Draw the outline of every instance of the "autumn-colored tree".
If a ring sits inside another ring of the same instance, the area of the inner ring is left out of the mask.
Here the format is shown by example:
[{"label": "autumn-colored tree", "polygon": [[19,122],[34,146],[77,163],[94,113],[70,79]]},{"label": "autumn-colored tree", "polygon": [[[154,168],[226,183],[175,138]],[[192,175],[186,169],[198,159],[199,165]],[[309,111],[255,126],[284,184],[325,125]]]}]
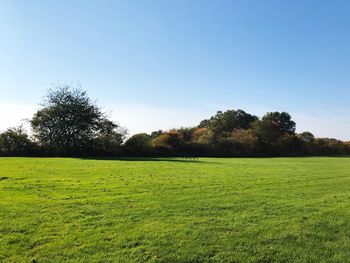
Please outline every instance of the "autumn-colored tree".
[{"label": "autumn-colored tree", "polygon": [[213,139],[214,135],[212,131],[207,128],[198,128],[193,132],[192,136],[192,140],[195,142],[203,144],[209,144],[213,143]]},{"label": "autumn-colored tree", "polygon": [[170,130],[172,131],[165,132],[160,135],[156,138],[152,140],[152,144],[158,152],[167,153],[173,153],[171,154],[180,153],[183,149],[184,143],[182,134],[174,130]]},{"label": "autumn-colored tree", "polygon": [[260,153],[260,148],[259,139],[253,130],[254,129],[240,129],[233,132],[232,132],[229,138],[232,142],[236,144],[237,148],[237,152],[239,152],[239,155],[259,155]]}]

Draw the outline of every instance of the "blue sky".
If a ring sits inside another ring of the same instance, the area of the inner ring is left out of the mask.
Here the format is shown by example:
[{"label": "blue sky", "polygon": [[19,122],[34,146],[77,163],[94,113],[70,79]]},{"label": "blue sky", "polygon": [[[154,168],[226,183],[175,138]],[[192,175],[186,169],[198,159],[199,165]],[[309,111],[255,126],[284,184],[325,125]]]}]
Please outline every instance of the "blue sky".
[{"label": "blue sky", "polygon": [[168,129],[174,127],[194,125],[220,110],[240,108],[260,116],[267,111],[289,111],[297,124],[298,131],[309,130],[319,136],[350,140],[349,104],[350,90],[350,1],[263,1],[199,0],[89,1],[13,1],[1,0],[0,5],[0,111],[0,130],[14,125],[34,112],[47,89],[56,83],[78,83],[122,125],[128,128],[131,134],[142,131],[148,132],[159,128]]}]

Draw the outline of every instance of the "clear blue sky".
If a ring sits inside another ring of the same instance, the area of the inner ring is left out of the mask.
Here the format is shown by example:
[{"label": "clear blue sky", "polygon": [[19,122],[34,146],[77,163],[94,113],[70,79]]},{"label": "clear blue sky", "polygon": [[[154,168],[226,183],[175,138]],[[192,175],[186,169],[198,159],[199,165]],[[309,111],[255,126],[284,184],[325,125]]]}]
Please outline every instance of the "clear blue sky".
[{"label": "clear blue sky", "polygon": [[113,118],[129,129],[131,133],[156,129],[190,125],[221,110],[232,108],[241,108],[261,116],[265,111],[289,111],[298,124],[298,131],[309,130],[320,136],[350,139],[349,106],[350,86],[350,1],[272,1],[190,0],[162,1],[147,0],[141,1],[43,1],[11,1],[1,0],[0,5],[0,128],[3,129],[22,118],[28,118],[52,83],[79,83],[99,104],[112,111]]}]

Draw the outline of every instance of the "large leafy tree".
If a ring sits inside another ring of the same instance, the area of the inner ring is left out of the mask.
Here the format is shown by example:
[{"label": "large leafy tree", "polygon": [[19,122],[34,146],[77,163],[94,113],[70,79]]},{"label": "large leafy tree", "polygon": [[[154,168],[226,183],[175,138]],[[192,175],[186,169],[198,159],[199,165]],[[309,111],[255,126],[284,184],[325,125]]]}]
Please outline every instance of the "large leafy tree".
[{"label": "large leafy tree", "polygon": [[285,112],[268,112],[263,116],[262,120],[256,123],[254,128],[256,132],[262,141],[266,143],[272,143],[282,136],[287,135],[295,135],[296,123],[292,119],[289,113]]},{"label": "large leafy tree", "polygon": [[256,116],[249,114],[242,110],[228,110],[224,112],[219,111],[213,116],[209,120],[205,120],[200,123],[199,127],[203,127],[207,126],[211,130],[213,131],[216,136],[228,136],[234,131],[240,129],[248,129],[254,121],[259,120]]},{"label": "large leafy tree", "polygon": [[286,112],[269,112],[263,116],[262,121],[265,122],[270,122],[278,131],[282,133],[295,134],[296,126],[296,124],[292,119],[290,114]]},{"label": "large leafy tree", "polygon": [[108,123],[104,114],[101,110],[88,96],[86,92],[78,88],[74,88],[68,85],[63,86],[59,86],[54,89],[49,90],[41,109],[36,112],[31,120],[31,124],[35,137],[40,145],[57,153],[68,154],[78,154],[83,153],[92,147],[96,138],[106,135],[110,135],[116,128],[114,123]]}]

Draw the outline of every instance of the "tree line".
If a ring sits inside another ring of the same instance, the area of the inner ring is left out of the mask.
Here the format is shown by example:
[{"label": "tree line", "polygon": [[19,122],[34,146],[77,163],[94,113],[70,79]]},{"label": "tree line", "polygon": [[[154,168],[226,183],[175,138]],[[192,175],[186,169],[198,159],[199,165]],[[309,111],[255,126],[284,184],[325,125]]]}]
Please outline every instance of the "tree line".
[{"label": "tree line", "polygon": [[333,155],[346,155],[350,153],[350,143],[331,138],[317,138],[310,132],[296,133],[296,125],[288,112],[268,112],[261,119],[240,109],[236,110],[219,111],[209,118],[201,121],[197,126],[173,129],[166,131],[158,130],[150,134],[140,133],[127,138],[126,130],[110,119],[95,102],[90,99],[86,92],[80,89],[65,85],[49,90],[40,108],[29,121],[31,131],[30,136],[22,126],[8,129],[0,134],[0,156],[7,156],[216,156],[220,157],[267,156],[310,156]]}]

